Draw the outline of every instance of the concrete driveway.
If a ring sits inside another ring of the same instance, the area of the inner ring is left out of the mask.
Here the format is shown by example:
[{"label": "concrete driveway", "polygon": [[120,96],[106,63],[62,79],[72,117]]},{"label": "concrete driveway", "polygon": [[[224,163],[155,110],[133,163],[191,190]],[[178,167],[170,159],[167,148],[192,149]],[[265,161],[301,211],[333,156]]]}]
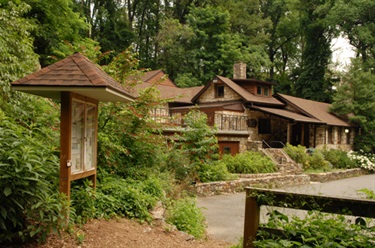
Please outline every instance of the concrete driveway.
[{"label": "concrete driveway", "polygon": [[[208,225],[207,231],[212,237],[236,244],[243,235],[244,217],[245,197],[245,193],[238,193],[236,194],[229,194],[198,198],[198,206],[202,208]],[[375,192],[375,174],[362,176],[323,183],[314,183],[306,185],[284,188],[283,189],[287,191],[300,193],[347,197],[362,197],[357,192],[357,190],[365,188],[369,189]],[[266,221],[265,213],[269,207],[262,206],[261,213],[263,213],[263,217],[261,217],[261,222]],[[290,210],[292,214],[298,214],[299,210]]]}]

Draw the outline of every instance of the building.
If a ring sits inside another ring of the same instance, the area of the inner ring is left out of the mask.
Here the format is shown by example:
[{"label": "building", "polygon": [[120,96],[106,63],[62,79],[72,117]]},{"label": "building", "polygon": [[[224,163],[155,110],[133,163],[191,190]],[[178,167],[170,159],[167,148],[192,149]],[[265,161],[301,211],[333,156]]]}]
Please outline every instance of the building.
[{"label": "building", "polygon": [[164,124],[163,130],[166,135],[179,131],[183,125],[182,116],[195,106],[208,115],[208,125],[216,126],[218,130],[217,135],[221,154],[234,154],[248,150],[256,150],[269,147],[282,147],[287,143],[309,147],[318,148],[323,146],[345,150],[352,150],[356,128],[344,120],[329,112],[330,104],[314,101],[272,92],[274,83],[253,79],[246,79],[246,64],[240,63],[234,65],[234,75],[233,79],[220,76],[216,76],[204,86],[188,88],[179,88],[168,78],[162,70],[151,71],[137,79],[141,82],[135,86],[135,92],[154,85],[159,89],[162,98],[176,98],[162,108],[156,109],[153,114],[155,120]]}]

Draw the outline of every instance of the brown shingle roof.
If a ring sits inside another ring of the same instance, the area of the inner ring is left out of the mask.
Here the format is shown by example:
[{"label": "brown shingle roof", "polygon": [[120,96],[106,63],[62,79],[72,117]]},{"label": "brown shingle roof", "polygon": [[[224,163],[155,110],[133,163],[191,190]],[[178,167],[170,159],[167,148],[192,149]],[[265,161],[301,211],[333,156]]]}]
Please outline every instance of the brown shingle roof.
[{"label": "brown shingle roof", "polygon": [[134,97],[122,87],[122,85],[117,82],[95,64],[87,58],[79,53],[76,53],[68,57],[16,81],[11,84],[17,90],[28,92],[35,94],[59,99],[58,98],[61,91],[69,91],[88,96],[98,100],[111,101],[111,100],[118,101],[124,100],[129,101]]},{"label": "brown shingle roof", "polygon": [[160,92],[160,96],[165,99],[171,98],[175,98],[176,99],[172,102],[178,102],[183,103],[192,104],[192,99],[203,87],[204,86],[185,88],[181,88],[163,85],[153,84],[148,83],[144,82],[145,83],[139,84],[134,87],[135,91],[134,95],[137,97],[139,96],[139,91],[143,90],[147,88],[155,86]]},{"label": "brown shingle roof", "polygon": [[308,117],[291,111],[283,109],[270,108],[262,107],[252,107],[252,109],[259,110],[263,112],[269,113],[275,115],[288,119],[293,120],[299,122],[313,123],[320,124],[324,124],[323,122],[317,119]]},{"label": "brown shingle roof", "polygon": [[331,104],[314,101],[291,96],[282,94],[276,94],[281,100],[286,102],[299,110],[303,113],[313,118],[315,118],[329,125],[349,127],[350,125],[349,123],[339,118],[333,114],[329,112],[329,108]]}]

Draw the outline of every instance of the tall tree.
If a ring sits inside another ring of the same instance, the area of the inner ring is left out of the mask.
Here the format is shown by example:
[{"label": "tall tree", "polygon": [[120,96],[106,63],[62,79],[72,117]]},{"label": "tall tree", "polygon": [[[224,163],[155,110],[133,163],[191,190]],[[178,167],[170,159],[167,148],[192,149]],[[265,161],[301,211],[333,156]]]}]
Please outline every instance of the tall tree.
[{"label": "tall tree", "polygon": [[87,26],[84,21],[85,20],[78,15],[80,14],[73,11],[73,0],[46,0],[42,1],[36,0],[25,0],[21,2],[24,2],[31,6],[31,10],[24,15],[31,22],[35,24],[35,28],[32,33],[34,38],[34,47],[35,51],[40,57],[40,62],[43,67],[55,61],[58,51],[68,43],[79,43],[83,41],[82,33],[87,30]]},{"label": "tall tree", "polygon": [[339,25],[340,29],[346,36],[349,40],[350,44],[356,48],[357,57],[360,57],[366,67],[372,67],[375,65],[370,63],[375,57],[375,2],[371,0],[363,0],[359,1],[353,0],[337,0],[334,7],[331,12],[331,17],[336,24]]},{"label": "tall tree", "polygon": [[[232,33],[230,29],[230,17],[229,12],[222,9],[222,7],[207,6],[205,7],[193,7],[187,17],[187,22],[185,26],[175,21],[171,21],[165,22],[159,33],[160,49],[159,61],[164,62],[163,67],[167,69],[167,73],[172,72],[172,79],[187,86],[182,79],[194,79],[189,81],[194,85],[201,85],[206,83],[216,75],[232,75],[233,64],[238,61],[242,61],[250,63],[253,61],[260,62],[262,57],[256,48],[247,46],[245,42],[239,34]],[[166,63],[172,57],[173,63]]]},{"label": "tall tree", "polygon": [[[100,43],[101,51],[105,53],[111,51],[113,55],[109,57],[111,58],[115,57],[118,53],[127,49],[134,41],[135,37],[131,23],[129,19],[129,14],[123,1],[115,0],[76,0],[76,9],[85,17],[86,21],[90,28],[86,34],[86,36],[95,40]],[[104,63],[109,62],[107,59]]]},{"label": "tall tree", "polygon": [[296,0],[261,0],[260,3],[263,19],[269,19],[272,23],[267,27],[266,32],[269,36],[269,40],[267,43],[267,50],[270,61],[269,76],[270,80],[274,80],[281,79],[287,72],[287,67],[290,71],[295,66],[292,59],[297,57],[298,53],[297,43],[301,34],[300,24],[298,20],[298,12],[294,8]]},{"label": "tall tree", "polygon": [[330,23],[327,17],[330,10],[333,6],[333,0],[314,0],[310,1],[306,0],[301,0],[300,5],[301,17],[301,22],[303,33],[304,46],[302,49],[302,57],[299,76],[295,84],[296,95],[303,98],[321,101],[330,101],[330,93],[331,83],[325,79],[327,69],[331,56],[331,51],[330,46],[335,30],[334,28]]},{"label": "tall tree", "polygon": [[270,62],[268,58],[266,45],[269,41],[269,35],[265,31],[270,27],[271,23],[270,18],[263,18],[261,10],[260,0],[246,0],[242,1],[232,0],[212,0],[213,4],[218,6],[228,11],[230,15],[230,33],[240,36],[240,41],[243,45],[244,49],[243,53],[249,53],[249,58],[245,61],[248,67],[248,72],[249,76],[265,79],[267,77],[266,72],[264,69],[270,66]]},{"label": "tall tree", "polygon": [[362,130],[355,138],[355,146],[357,150],[361,150],[368,152],[375,153],[375,83],[375,76],[374,72],[367,71],[363,70],[363,62],[356,60],[352,66],[338,86],[337,88],[337,92],[334,96],[334,101],[332,105],[332,111],[337,114],[347,116],[349,116],[349,120],[354,124],[358,125]]}]

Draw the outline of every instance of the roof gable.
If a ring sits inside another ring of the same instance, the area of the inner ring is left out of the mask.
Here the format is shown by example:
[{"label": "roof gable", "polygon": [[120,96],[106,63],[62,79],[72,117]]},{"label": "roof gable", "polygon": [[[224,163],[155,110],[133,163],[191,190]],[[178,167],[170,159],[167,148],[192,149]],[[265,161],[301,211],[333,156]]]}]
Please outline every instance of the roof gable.
[{"label": "roof gable", "polygon": [[[284,106],[284,104],[275,98],[271,97],[257,96],[251,93],[230,79],[225,77],[219,76],[215,77],[227,86],[242,98],[245,102],[263,105],[280,106]],[[196,101],[197,101],[200,96],[215,82],[212,81],[205,85],[205,87],[192,99],[194,103]]]}]

